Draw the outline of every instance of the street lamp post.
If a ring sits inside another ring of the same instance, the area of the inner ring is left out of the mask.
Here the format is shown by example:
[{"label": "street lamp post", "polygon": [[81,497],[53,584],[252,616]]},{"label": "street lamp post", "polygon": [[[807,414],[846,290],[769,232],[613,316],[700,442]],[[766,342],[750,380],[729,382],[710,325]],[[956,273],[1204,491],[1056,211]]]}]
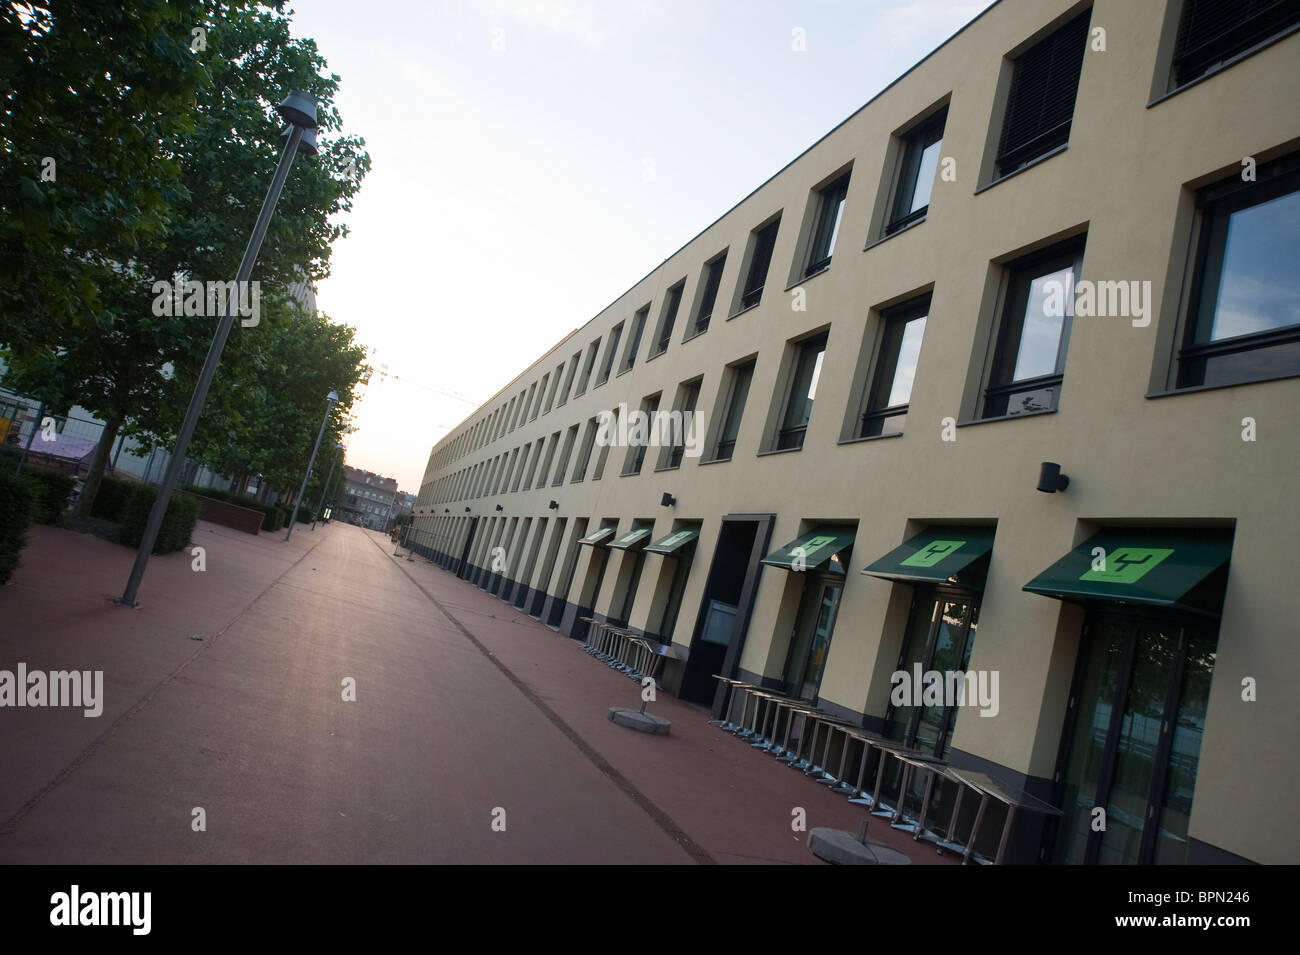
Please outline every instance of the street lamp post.
[{"label": "street lamp post", "polygon": [[[137,592],[183,466],[187,451],[236,315],[229,293],[223,302],[221,318],[193,393],[164,477],[152,507],[126,588],[117,604],[135,608]],[[236,275],[236,290],[249,281],[270,221],[296,154],[301,149],[310,156],[317,151],[313,131],[317,126],[315,98],[308,93],[294,90],[277,107],[278,113],[289,125],[283,151]]]},{"label": "street lamp post", "polygon": [[307,485],[318,449],[332,409],[340,398],[335,391],[331,390],[327,396],[327,406],[317,438],[313,448],[299,493],[296,499],[284,540],[287,542],[290,538],[302,498],[306,491]]},{"label": "street lamp post", "polygon": [[[322,487],[321,499],[317,504],[313,516],[311,530],[314,531],[329,490],[335,467],[340,455],[332,455],[330,470]],[[336,444],[336,450],[341,453],[344,449],[342,443]]]}]

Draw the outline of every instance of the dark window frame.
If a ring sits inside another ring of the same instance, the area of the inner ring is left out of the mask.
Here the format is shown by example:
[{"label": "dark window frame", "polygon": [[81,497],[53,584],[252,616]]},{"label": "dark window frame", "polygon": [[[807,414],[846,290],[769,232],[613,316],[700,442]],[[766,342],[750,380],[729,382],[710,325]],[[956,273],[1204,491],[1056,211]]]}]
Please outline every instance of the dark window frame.
[{"label": "dark window frame", "polygon": [[1089,7],[1055,29],[1015,58],[1012,79],[995,161],[996,179],[1004,178],[1068,143],[1084,58],[1087,51],[1092,8]]},{"label": "dark window frame", "polygon": [[[801,450],[804,444],[807,428],[811,421],[811,408],[805,421],[797,425],[790,425],[790,416],[795,404],[795,391],[803,374],[805,360],[810,360],[808,387],[812,387],[812,378],[816,377],[820,385],[819,355],[824,365],[830,331],[823,331],[794,343],[798,349],[791,367],[791,376],[778,421],[773,450],[782,451]],[[809,400],[804,396],[803,401]]]},{"label": "dark window frame", "polygon": [[803,271],[803,277],[808,277],[829,267],[833,256],[834,241],[837,237],[851,177],[851,170],[845,172],[830,183],[818,190],[817,199],[818,207],[810,239],[807,263]]},{"label": "dark window frame", "polygon": [[[724,461],[732,459],[752,383],[757,358],[731,366],[729,378],[725,414],[714,451],[712,461]],[[735,437],[729,439],[725,436],[732,430],[733,417],[735,422]],[[741,390],[740,383],[743,374],[743,394],[737,401],[737,395]]]},{"label": "dark window frame", "polygon": [[[1227,225],[1234,214],[1300,191],[1300,154],[1293,154],[1258,168],[1255,182],[1245,182],[1237,175],[1202,190],[1198,197],[1198,224],[1192,281],[1179,347],[1175,357],[1175,389],[1180,390],[1203,386],[1207,369],[1204,364],[1214,359],[1249,353],[1265,353],[1269,349],[1300,345],[1300,323],[1212,341],[1196,341],[1204,323],[1212,322],[1215,313],[1203,311],[1207,299],[1216,299],[1224,275],[1223,268],[1228,236]],[[1300,375],[1300,362],[1288,369],[1284,368],[1221,383],[1228,386]]]},{"label": "dark window frame", "polygon": [[884,236],[890,236],[925,218],[928,213],[929,202],[914,210],[910,209],[916,193],[921,162],[924,153],[930,146],[942,143],[945,130],[948,110],[946,106],[936,113],[919,123],[904,136],[897,184],[891,204],[891,214],[884,230]]},{"label": "dark window frame", "polygon": [[752,232],[753,247],[740,298],[740,310],[756,307],[760,302],[770,271],[771,263],[782,217],[778,216]]},{"label": "dark window frame", "polygon": [[[993,340],[994,346],[982,396],[979,420],[1021,415],[1038,411],[1057,410],[1072,326],[1073,301],[1065,301],[1054,372],[1017,381],[1013,378],[1022,340],[1029,292],[1034,279],[1069,266],[1073,268],[1076,288],[1079,280],[1087,236],[1079,236],[1006,264],[1006,290]],[[1051,389],[1054,396],[1050,408],[1008,412],[1011,401],[1016,395]]]},{"label": "dark window frame", "polygon": [[858,424],[856,437],[872,437],[903,432],[901,427],[896,431],[884,431],[885,425],[890,419],[899,417],[906,418],[910,405],[910,394],[908,403],[896,405],[883,404],[892,388],[897,374],[897,365],[907,325],[914,321],[928,319],[932,295],[928,293],[920,297],[890,308],[881,313],[877,355],[867,387],[863,409]]},{"label": "dark window frame", "polygon": [[[1269,43],[1300,26],[1300,5],[1291,0],[1184,0],[1178,23],[1167,91],[1172,92],[1230,65],[1262,45]],[[1230,24],[1225,21],[1230,17],[1236,21]]]}]

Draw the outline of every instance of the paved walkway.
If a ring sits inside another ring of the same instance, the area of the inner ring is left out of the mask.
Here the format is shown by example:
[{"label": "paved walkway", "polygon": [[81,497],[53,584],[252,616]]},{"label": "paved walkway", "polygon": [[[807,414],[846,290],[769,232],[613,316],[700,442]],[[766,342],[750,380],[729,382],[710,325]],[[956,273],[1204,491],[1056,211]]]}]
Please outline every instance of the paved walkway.
[{"label": "paved walkway", "polygon": [[[393,557],[388,538],[344,524],[257,537],[201,522],[193,542],[206,548],[207,571],[195,572],[187,551],[151,560],[136,611],[112,605],[128,574],[133,552],[97,539],[43,526],[34,528],[19,571],[0,593],[0,670],[104,670],[104,714],[86,719],[80,709],[0,708],[0,863],[298,862],[345,863],[818,863],[791,824],[793,808],[805,808],[808,825],[856,829],[865,812],[708,724],[706,711],[662,694],[651,710],[674,720],[671,737],[648,737],[616,726],[606,719],[609,705],[639,705],[638,686],[578,650],[577,644],[424,561]],[[952,862],[875,820],[870,837],[906,852],[918,863]],[[342,680],[355,679],[356,702],[342,701]],[[196,806],[206,813],[206,832],[191,828]]]}]

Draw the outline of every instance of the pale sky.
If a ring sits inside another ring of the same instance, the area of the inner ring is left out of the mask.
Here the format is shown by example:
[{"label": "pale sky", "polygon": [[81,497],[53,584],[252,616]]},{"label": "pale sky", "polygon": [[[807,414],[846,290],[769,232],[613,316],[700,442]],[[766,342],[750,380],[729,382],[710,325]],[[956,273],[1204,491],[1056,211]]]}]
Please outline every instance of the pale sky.
[{"label": "pale sky", "polygon": [[[314,38],[342,84],[337,101],[348,132],[363,135],[374,165],[345,220],[353,232],[333,249],[332,276],[318,287],[318,306],[335,320],[356,326],[377,373],[360,392],[348,463],[398,478],[401,489],[417,494],[431,445],[562,338],[591,317],[979,13],[990,0],[822,0],[800,4],[770,0],[384,0],[300,0],[293,17],[295,35]],[[794,50],[797,28],[806,49]]]}]

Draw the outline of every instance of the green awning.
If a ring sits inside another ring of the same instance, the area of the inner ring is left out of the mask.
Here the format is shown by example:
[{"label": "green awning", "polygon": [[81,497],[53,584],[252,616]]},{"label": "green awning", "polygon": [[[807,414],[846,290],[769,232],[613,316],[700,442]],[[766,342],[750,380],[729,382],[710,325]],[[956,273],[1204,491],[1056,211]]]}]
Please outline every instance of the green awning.
[{"label": "green awning", "polygon": [[899,581],[940,583],[950,581],[971,564],[988,554],[992,548],[995,528],[988,526],[936,526],[912,538],[863,569],[861,573]]},{"label": "green awning", "polygon": [[1088,539],[1025,585],[1023,590],[1072,601],[1101,600],[1115,603],[1175,607],[1216,615],[1221,607],[1223,585],[1227,575],[1215,573],[1227,567],[1231,553],[1232,532],[1212,529],[1116,528],[1109,528]]},{"label": "green awning", "polygon": [[680,529],[654,542],[645,548],[647,552],[671,556],[693,543],[699,537],[699,527]]},{"label": "green awning", "polygon": [[603,527],[579,541],[579,544],[585,544],[595,546],[603,546],[606,541],[614,535],[615,531],[615,527]]},{"label": "green awning", "polygon": [[812,570],[819,567],[841,550],[852,545],[855,539],[855,531],[836,527],[820,526],[762,558],[761,563],[791,571],[798,560],[803,570]]},{"label": "green awning", "polygon": [[610,549],[621,549],[625,550],[638,549],[638,545],[644,546],[644,542],[651,536],[652,528],[642,528],[630,532],[626,534],[609,544]]}]

